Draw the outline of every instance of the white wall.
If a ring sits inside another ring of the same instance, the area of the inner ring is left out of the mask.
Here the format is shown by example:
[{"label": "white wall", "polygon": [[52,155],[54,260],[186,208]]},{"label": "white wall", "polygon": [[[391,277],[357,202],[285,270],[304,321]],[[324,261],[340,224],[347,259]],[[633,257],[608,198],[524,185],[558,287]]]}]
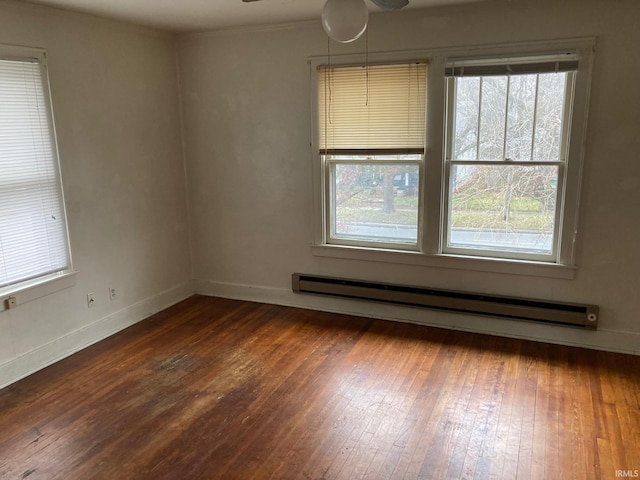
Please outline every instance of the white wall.
[{"label": "white wall", "polygon": [[[385,51],[597,36],[580,221],[581,232],[577,253],[578,272],[574,280],[565,280],[313,257],[310,246],[313,239],[308,57],[326,54],[326,38],[318,22],[284,28],[242,29],[180,36],[179,48],[190,205],[192,210],[196,287],[199,292],[349,312],[612,350],[640,353],[640,320],[637,307],[640,288],[639,220],[640,188],[640,92],[636,86],[640,73],[639,32],[640,4],[635,0],[542,2],[526,1],[474,4],[374,16],[370,21],[369,51]],[[597,304],[602,308],[598,332],[520,322],[474,317],[293,295],[289,292],[291,272],[314,273],[418,285]],[[333,44],[333,54],[364,51],[364,41],[345,46]]]},{"label": "white wall", "polygon": [[[50,81],[74,264],[78,272],[74,286],[0,313],[0,387],[142,318],[191,293],[191,274],[185,182],[182,153],[177,72],[174,41],[171,35],[90,17],[12,2],[0,2],[0,43],[43,47],[48,51]],[[95,292],[97,307],[87,309],[87,292]],[[116,287],[118,294],[116,301],[109,300],[108,287]]]}]

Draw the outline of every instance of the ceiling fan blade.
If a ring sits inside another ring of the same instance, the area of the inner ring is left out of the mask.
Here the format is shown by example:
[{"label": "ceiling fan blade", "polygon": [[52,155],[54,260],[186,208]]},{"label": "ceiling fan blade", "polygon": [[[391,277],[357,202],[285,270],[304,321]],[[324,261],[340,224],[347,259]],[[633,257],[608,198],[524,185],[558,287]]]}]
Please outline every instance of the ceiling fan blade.
[{"label": "ceiling fan blade", "polygon": [[[397,10],[402,8],[409,4],[409,0],[371,0],[375,5],[384,10]],[[246,3],[258,1],[260,0],[243,0],[241,1]]]},{"label": "ceiling fan blade", "polygon": [[409,1],[407,0],[370,0],[377,6],[384,10],[398,10],[408,5]]}]

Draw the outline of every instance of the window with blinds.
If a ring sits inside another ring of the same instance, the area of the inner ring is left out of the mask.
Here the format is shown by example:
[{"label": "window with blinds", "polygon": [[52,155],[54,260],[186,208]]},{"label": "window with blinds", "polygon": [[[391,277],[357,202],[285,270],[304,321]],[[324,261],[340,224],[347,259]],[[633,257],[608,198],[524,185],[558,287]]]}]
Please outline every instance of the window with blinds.
[{"label": "window with blinds", "polygon": [[[401,263],[418,261],[424,264],[502,272],[504,268],[526,275],[531,264],[546,276],[568,279],[574,261],[581,176],[595,38],[584,38],[531,44],[453,47],[429,51],[379,52],[310,58],[312,89],[315,224],[314,253],[323,256],[372,260],[398,258]],[[403,256],[401,250],[415,253]]]},{"label": "window with blinds", "polygon": [[427,68],[426,62],[412,62],[359,66],[319,66],[318,71],[318,96],[319,154],[324,167],[326,226],[325,236],[328,243],[417,250],[421,220],[419,195],[425,148],[425,131]]},{"label": "window with blinds", "polygon": [[69,269],[70,261],[65,214],[63,205],[58,163],[48,96],[48,86],[43,54],[30,58],[0,57],[0,289],[7,291],[25,282]]}]

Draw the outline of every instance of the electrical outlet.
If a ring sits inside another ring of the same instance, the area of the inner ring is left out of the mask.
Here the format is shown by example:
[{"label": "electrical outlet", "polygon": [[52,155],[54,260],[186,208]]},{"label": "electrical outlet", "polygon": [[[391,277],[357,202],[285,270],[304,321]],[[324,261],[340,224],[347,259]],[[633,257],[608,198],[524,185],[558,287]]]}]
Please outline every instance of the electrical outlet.
[{"label": "electrical outlet", "polygon": [[88,293],[87,296],[87,307],[89,308],[93,308],[96,304],[95,298],[95,294],[93,293]]},{"label": "electrical outlet", "polygon": [[109,290],[109,296],[111,301],[114,301],[117,297],[117,293],[116,288],[112,287],[110,287]]}]

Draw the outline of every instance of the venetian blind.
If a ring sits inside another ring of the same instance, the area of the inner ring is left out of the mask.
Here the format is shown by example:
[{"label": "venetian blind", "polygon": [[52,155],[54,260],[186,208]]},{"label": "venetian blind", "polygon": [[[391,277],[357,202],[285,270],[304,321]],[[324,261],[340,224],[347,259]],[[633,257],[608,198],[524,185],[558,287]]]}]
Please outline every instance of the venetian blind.
[{"label": "venetian blind", "polygon": [[10,285],[67,269],[69,261],[66,228],[58,172],[58,168],[43,81],[42,66],[37,59],[0,59],[0,287]]},{"label": "venetian blind", "polygon": [[423,153],[425,146],[425,100],[427,69],[426,63],[411,63],[407,64],[376,65],[349,67],[319,67],[319,146],[321,154],[382,154]]}]

